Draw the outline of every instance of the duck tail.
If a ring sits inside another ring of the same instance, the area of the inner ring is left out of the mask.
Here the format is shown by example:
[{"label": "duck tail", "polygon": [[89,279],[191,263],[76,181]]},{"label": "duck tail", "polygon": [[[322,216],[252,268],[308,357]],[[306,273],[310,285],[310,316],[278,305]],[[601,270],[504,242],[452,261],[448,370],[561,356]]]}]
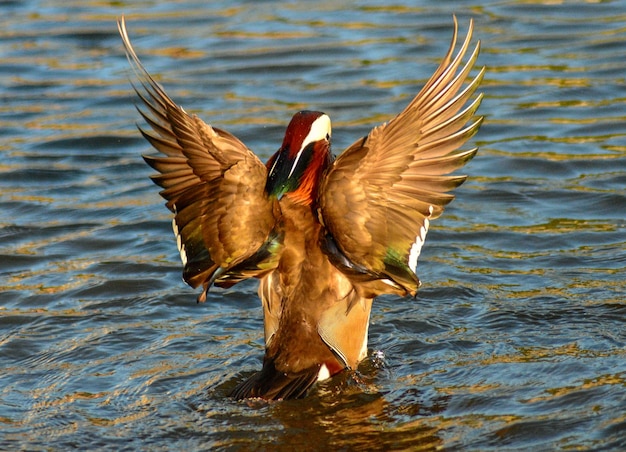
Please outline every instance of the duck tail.
[{"label": "duck tail", "polygon": [[297,373],[285,373],[277,370],[274,363],[274,360],[265,358],[262,370],[256,373],[246,380],[241,383],[231,392],[229,396],[237,400],[249,398],[261,398],[267,400],[281,400],[303,398],[318,379],[320,366],[316,366]]}]

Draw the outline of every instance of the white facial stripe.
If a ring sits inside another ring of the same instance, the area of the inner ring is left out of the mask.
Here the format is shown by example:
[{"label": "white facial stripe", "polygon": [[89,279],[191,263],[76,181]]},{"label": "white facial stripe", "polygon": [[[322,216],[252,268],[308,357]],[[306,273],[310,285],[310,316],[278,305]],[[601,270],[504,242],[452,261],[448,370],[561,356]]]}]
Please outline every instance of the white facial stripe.
[{"label": "white facial stripe", "polygon": [[270,170],[268,173],[268,174],[272,174],[273,173],[275,168],[277,164],[279,159],[278,156],[277,156],[274,161]]},{"label": "white facial stripe", "polygon": [[[415,241],[411,247],[408,264],[409,268],[415,273],[416,273],[417,260],[421,252],[422,247],[425,241],[426,235],[428,231],[429,225],[429,220],[427,216],[424,220],[424,224],[421,226]],[[429,217],[433,212],[433,208],[431,205],[429,208]]]},{"label": "white facial stripe", "polygon": [[291,177],[304,150],[310,143],[325,139],[331,136],[331,125],[330,118],[325,113],[315,120],[312,124],[309,132],[303,141],[300,149],[297,155],[288,177]]}]

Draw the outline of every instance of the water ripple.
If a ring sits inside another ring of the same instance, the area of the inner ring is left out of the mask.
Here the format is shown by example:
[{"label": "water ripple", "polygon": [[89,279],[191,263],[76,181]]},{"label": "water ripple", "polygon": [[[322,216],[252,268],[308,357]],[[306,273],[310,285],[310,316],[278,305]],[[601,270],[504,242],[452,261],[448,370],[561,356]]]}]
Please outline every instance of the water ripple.
[{"label": "water ripple", "polygon": [[[625,114],[626,8],[622,2],[496,2],[416,5],[412,2],[317,2],[314,8],[306,3],[169,1],[116,5],[91,0],[60,2],[2,1],[0,36],[0,154],[0,357],[4,371],[0,377],[0,449],[254,449],[322,449],[617,450],[625,449],[626,291],[623,274],[626,263],[626,149]],[[430,74],[449,44],[452,12],[458,15],[462,30],[472,16],[483,47],[479,62],[489,68],[483,84],[485,122],[475,141],[481,151],[465,170],[470,177],[444,215],[433,224],[417,270],[423,285],[416,300],[384,297],[374,303],[368,357],[357,369],[318,386],[308,399],[274,404],[236,403],[225,397],[236,384],[260,367],[263,350],[261,312],[254,281],[211,292],[205,305],[195,304],[195,292],[183,285],[169,216],[140,156],[148,148],[134,127],[138,118],[114,18],[125,13],[132,40],[148,69],[186,109],[234,133],[265,159],[276,150],[290,114],[301,108],[322,109],[333,118],[336,153],[400,110]]]}]

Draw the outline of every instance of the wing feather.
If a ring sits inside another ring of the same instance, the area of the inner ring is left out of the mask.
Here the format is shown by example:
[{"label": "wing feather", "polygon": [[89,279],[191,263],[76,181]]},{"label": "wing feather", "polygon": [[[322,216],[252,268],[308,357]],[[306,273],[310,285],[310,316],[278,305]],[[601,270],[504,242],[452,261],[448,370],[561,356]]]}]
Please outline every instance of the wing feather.
[{"label": "wing feather", "polygon": [[[458,32],[456,17],[451,45],[441,63],[422,89],[400,114],[388,123],[376,127],[365,137],[356,141],[338,157],[322,182],[318,201],[320,219],[333,239],[334,253],[342,253],[335,261],[341,262],[350,261],[353,268],[365,269],[372,279],[390,280],[406,292],[414,295],[420,283],[415,273],[415,266],[431,220],[438,217],[454,198],[449,192],[463,183],[467,177],[447,175],[466,164],[476,154],[477,149],[458,151],[460,147],[476,133],[483,119],[474,117],[483,95],[474,95],[484,76],[484,67],[475,76],[469,77],[481,50],[479,41],[466,59],[472,38],[473,26],[471,21],[465,38],[455,55]],[[377,290],[384,291],[384,284],[377,284]],[[396,291],[397,287],[389,285],[389,291]]]},{"label": "wing feather", "polygon": [[184,266],[183,277],[192,287],[203,286],[204,290],[199,299],[203,300],[209,287],[214,280],[223,285],[229,284],[229,270],[234,269],[233,283],[255,274],[253,270],[259,262],[248,262],[252,256],[269,257],[263,249],[273,246],[277,235],[271,233],[275,225],[274,207],[264,190],[267,174],[266,166],[240,141],[230,133],[210,126],[194,115],[189,114],[172,100],[146,70],[137,56],[130,42],[123,17],[118,22],[118,27],[135,79],[133,86],[144,107],[137,109],[151,130],[139,127],[142,134],[162,156],[143,156],[147,163],[160,174],[152,175],[152,180],[164,189],[159,193],[167,201],[166,205],[174,214],[173,226]]}]

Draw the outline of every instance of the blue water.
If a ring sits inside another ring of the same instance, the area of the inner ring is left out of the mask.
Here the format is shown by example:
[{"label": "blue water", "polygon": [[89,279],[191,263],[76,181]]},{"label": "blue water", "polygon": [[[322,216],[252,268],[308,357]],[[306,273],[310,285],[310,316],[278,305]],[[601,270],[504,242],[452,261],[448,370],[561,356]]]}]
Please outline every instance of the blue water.
[{"label": "blue water", "polygon": [[[262,2],[144,1],[124,2],[31,0],[0,2],[0,366],[0,450],[146,449],[408,450],[620,450],[626,448],[626,12],[626,2],[487,1],[483,2]],[[125,13],[131,40],[144,63],[178,103],[214,125],[231,131],[264,159],[276,150],[292,113],[303,108],[326,111],[332,119],[335,153],[403,108],[430,75],[449,46],[455,12],[463,35],[471,16],[483,49],[478,63],[489,68],[482,86],[484,125],[473,141],[481,150],[464,171],[470,176],[442,217],[433,223],[417,269],[423,285],[416,300],[382,297],[374,303],[368,357],[356,372],[319,385],[307,399],[266,405],[238,403],[226,397],[230,389],[260,366],[263,352],[261,311],[254,280],[210,293],[206,305],[195,304],[196,293],[184,285],[169,216],[140,156],[149,149],[134,126],[138,119],[115,19]]]}]

